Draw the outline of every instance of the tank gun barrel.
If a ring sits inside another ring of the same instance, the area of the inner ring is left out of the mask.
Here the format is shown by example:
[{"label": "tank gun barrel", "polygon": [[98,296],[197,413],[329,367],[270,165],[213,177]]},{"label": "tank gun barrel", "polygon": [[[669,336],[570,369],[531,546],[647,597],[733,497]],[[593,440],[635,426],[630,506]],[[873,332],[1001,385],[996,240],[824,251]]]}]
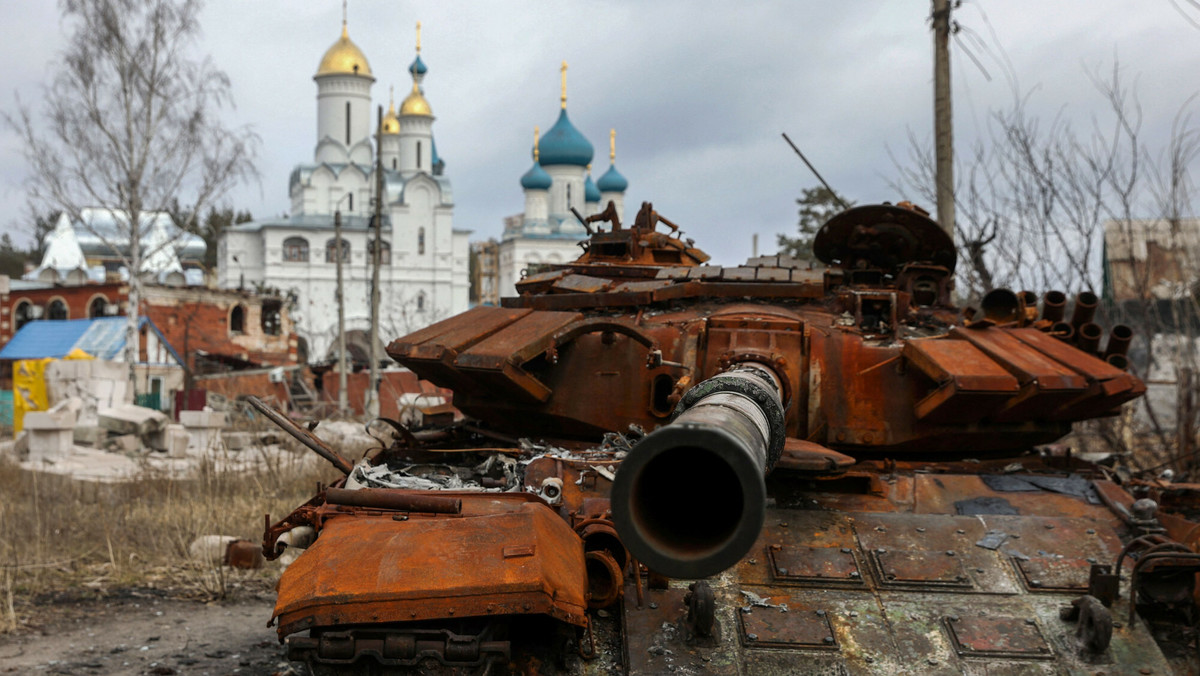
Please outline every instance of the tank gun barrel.
[{"label": "tank gun barrel", "polygon": [[780,380],[768,366],[747,361],[694,386],[682,397],[673,421],[646,436],[630,452],[619,467],[612,489],[613,519],[623,543],[636,558],[656,572],[676,578],[700,578],[719,573],[740,560],[757,540],[765,518],[765,478],[781,455],[785,434]]}]

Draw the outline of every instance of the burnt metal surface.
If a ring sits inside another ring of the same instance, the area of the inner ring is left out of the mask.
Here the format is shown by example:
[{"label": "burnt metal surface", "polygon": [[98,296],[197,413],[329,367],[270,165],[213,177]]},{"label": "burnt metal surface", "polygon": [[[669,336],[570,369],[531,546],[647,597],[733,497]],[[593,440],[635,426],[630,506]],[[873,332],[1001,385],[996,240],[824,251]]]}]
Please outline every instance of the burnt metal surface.
[{"label": "burnt metal surface", "polygon": [[[452,390],[463,421],[404,433],[393,445],[351,467],[336,449],[310,444],[347,475],[265,530],[262,554],[275,559],[292,547],[307,548],[281,577],[275,615],[291,656],[321,673],[822,674],[1194,674],[1200,487],[1139,479],[1038,446],[1059,439],[1076,421],[1109,415],[1145,391],[1145,384],[1119,367],[1132,335],[1117,327],[1101,345],[1092,295],[1045,294],[996,289],[977,310],[953,305],[954,244],[925,213],[904,203],[853,208],[825,224],[814,245],[824,270],[786,256],[762,256],[736,267],[716,266],[668,220],[644,203],[631,227],[617,222],[615,208],[585,220],[590,235],[580,259],[526,276],[501,307],[478,307],[390,342],[388,354],[421,377]],[[305,429],[280,422],[306,444]],[[754,387],[728,385],[751,373]],[[700,582],[663,575],[709,575]]]}]

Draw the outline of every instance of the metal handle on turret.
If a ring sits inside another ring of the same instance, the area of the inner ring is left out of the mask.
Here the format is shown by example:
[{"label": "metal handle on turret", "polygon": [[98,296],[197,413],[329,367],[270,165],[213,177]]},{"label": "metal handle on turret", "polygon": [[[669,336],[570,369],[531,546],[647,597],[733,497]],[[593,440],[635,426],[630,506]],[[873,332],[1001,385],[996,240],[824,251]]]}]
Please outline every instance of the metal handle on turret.
[{"label": "metal handle on turret", "polygon": [[780,380],[766,364],[742,363],[691,388],[680,401],[674,421],[648,435],[633,448],[617,470],[611,496],[614,521],[622,542],[638,560],[655,572],[675,578],[699,578],[717,574],[739,561],[757,540],[765,518],[765,479],[782,452],[785,433]]}]

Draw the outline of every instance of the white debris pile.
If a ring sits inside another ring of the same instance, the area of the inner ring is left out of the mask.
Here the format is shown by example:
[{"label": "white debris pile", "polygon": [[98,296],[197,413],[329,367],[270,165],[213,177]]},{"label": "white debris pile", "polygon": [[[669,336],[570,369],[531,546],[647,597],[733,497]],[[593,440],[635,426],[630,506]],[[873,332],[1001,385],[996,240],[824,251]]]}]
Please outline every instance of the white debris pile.
[{"label": "white debris pile", "polygon": [[539,457],[546,456],[575,461],[618,460],[623,459],[637,442],[641,440],[646,434],[643,428],[635,424],[631,424],[625,433],[613,432],[605,433],[600,444],[595,447],[580,451],[575,451],[543,442],[539,443],[527,438],[520,439],[518,443],[524,455],[528,456],[527,463]]},{"label": "white debris pile", "polygon": [[441,464],[409,465],[397,467],[386,464],[370,465],[364,462],[358,464],[347,478],[346,488],[390,488],[414,490],[469,490],[495,492],[518,490],[523,477],[517,460],[504,454],[489,454],[484,461],[469,467],[458,467]]}]

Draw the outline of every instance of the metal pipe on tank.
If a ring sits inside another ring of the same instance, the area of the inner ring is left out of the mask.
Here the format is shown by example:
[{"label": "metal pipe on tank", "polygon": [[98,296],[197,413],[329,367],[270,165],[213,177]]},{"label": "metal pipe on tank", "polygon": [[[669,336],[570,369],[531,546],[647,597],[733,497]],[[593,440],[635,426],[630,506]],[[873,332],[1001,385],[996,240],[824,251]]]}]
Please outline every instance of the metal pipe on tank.
[{"label": "metal pipe on tank", "polygon": [[1074,339],[1075,333],[1074,327],[1068,322],[1059,321],[1053,324],[1049,330],[1049,334],[1063,341],[1070,342]]},{"label": "metal pipe on tank", "polygon": [[1089,323],[1093,320],[1098,304],[1098,297],[1093,293],[1085,291],[1079,293],[1076,297],[1071,323],[1075,328],[1078,331],[1082,325]]},{"label": "metal pipe on tank", "polygon": [[1037,320],[1037,304],[1038,300],[1037,296],[1034,292],[1026,290],[1018,293],[1018,297],[1021,302],[1023,320],[1021,324],[1029,324]]},{"label": "metal pipe on tank", "polygon": [[1119,353],[1114,353],[1106,356],[1106,362],[1115,367],[1122,370],[1128,370],[1129,366],[1128,358],[1125,354]]},{"label": "metal pipe on tank", "polygon": [[1043,297],[1042,319],[1053,323],[1061,321],[1065,315],[1065,310],[1067,299],[1066,294],[1060,291],[1051,290],[1045,293]]},{"label": "metal pipe on tank", "polygon": [[781,454],[785,433],[780,380],[768,366],[756,363],[742,363],[691,388],[681,400],[675,420],[644,437],[620,464],[611,490],[613,519],[620,537],[632,555],[651,570],[670,577],[690,579],[710,576],[729,568],[744,556],[759,536],[765,517],[765,477]]},{"label": "metal pipe on tank", "polygon": [[1097,353],[1099,348],[1099,342],[1102,336],[1103,332],[1100,326],[1092,322],[1088,322],[1078,327],[1078,329],[1075,343],[1078,349],[1090,353]]},{"label": "metal pipe on tank", "polygon": [[1021,318],[1021,302],[1017,294],[1008,289],[998,288],[990,291],[982,298],[980,307],[984,317],[996,324],[1002,324],[1017,321]]},{"label": "metal pipe on tank", "polygon": [[1122,324],[1112,326],[1104,353],[1106,358],[1112,355],[1123,355],[1127,354],[1133,335],[1133,330],[1130,326]]}]

